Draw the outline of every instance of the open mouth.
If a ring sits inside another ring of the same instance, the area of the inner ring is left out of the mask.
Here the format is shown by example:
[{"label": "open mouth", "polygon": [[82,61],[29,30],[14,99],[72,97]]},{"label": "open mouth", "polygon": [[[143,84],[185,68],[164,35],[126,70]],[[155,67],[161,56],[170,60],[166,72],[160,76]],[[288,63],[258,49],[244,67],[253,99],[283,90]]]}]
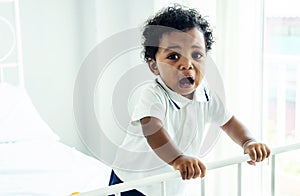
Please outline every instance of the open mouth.
[{"label": "open mouth", "polygon": [[189,76],[188,76],[186,77],[185,77],[179,80],[180,87],[184,88],[188,88],[192,86],[193,85],[195,81],[193,77]]}]

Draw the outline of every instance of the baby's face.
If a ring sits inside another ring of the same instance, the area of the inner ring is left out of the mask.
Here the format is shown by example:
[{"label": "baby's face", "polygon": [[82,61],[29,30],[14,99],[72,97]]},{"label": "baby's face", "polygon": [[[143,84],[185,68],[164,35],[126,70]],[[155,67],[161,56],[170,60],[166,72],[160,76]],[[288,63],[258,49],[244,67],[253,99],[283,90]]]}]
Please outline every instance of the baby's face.
[{"label": "baby's face", "polygon": [[152,72],[160,76],[167,86],[174,91],[190,99],[192,99],[194,91],[198,87],[200,83],[203,78],[203,66],[205,61],[206,55],[205,42],[203,34],[196,28],[194,28],[185,32],[178,32],[176,31],[163,35],[160,41],[159,48],[156,54],[156,62],[151,68]]}]

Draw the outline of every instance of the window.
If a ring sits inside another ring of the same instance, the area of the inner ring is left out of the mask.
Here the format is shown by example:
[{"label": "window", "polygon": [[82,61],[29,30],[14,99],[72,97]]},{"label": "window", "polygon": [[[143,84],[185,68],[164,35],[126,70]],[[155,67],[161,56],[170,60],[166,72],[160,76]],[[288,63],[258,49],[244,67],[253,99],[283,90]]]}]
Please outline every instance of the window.
[{"label": "window", "polygon": [[[300,126],[299,122],[300,116],[300,13],[296,10],[299,5],[298,1],[276,1],[266,0],[265,9],[265,29],[264,46],[263,83],[263,105],[264,109],[263,118],[263,125],[264,135],[268,142],[271,146],[295,143],[300,139]],[[300,161],[299,157],[295,156],[295,152],[279,155],[276,161],[276,195],[297,195],[300,190],[299,186],[300,180],[295,177],[300,174]]]}]

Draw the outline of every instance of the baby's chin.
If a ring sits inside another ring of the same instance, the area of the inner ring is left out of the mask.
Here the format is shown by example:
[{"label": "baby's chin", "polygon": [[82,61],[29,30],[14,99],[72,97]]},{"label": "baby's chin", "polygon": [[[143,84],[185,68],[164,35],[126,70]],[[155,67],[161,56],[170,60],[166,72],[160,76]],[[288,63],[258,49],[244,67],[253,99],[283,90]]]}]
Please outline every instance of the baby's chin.
[{"label": "baby's chin", "polygon": [[182,96],[186,97],[187,98],[192,99],[195,91],[195,89],[191,89],[189,90],[185,89],[184,91],[182,90],[179,91],[181,92],[176,92]]}]

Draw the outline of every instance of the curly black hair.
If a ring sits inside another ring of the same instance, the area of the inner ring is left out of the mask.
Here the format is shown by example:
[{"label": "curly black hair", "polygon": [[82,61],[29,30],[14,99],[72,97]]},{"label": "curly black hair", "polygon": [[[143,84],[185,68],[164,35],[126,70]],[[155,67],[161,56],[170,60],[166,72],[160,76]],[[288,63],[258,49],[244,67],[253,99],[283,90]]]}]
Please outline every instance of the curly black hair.
[{"label": "curly black hair", "polygon": [[147,63],[151,58],[155,60],[155,56],[158,50],[159,43],[161,38],[163,34],[173,32],[175,29],[184,32],[196,27],[203,33],[206,47],[206,51],[209,51],[214,41],[212,34],[212,31],[209,24],[206,19],[202,16],[194,9],[184,7],[178,4],[174,5],[166,8],[157,13],[154,17],[147,20],[143,32],[143,41],[142,46],[143,44],[144,49],[143,53],[144,59]]}]

